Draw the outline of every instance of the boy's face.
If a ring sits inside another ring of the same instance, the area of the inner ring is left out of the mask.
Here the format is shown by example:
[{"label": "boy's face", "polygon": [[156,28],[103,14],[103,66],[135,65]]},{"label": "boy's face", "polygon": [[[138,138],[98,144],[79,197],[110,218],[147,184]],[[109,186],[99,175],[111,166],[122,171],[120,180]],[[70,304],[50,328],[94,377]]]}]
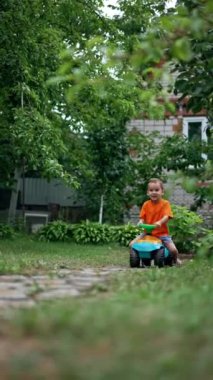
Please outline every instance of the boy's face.
[{"label": "boy's face", "polygon": [[157,183],[152,182],[154,183],[150,182],[148,186],[147,194],[153,202],[158,202],[156,201],[160,200],[164,193],[164,192],[160,184],[161,183],[155,182]]}]

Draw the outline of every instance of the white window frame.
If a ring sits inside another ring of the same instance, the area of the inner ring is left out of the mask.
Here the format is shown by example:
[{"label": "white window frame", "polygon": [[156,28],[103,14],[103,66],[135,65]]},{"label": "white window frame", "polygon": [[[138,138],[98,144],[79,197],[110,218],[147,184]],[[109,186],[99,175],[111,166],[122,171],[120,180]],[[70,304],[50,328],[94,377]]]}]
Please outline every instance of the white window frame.
[{"label": "white window frame", "polygon": [[[206,132],[208,124],[208,120],[207,117],[201,116],[195,116],[191,117],[184,117],[183,120],[183,135],[187,137],[188,139],[189,125],[187,125],[191,122],[200,122],[201,124],[201,140],[205,142],[207,142],[208,141]],[[207,155],[206,154],[202,154],[203,159],[207,159]]]},{"label": "white window frame", "polygon": [[207,138],[206,131],[208,123],[208,121],[206,117],[196,117],[192,116],[194,117],[184,117],[183,120],[183,133],[188,139],[188,129],[189,131],[188,124],[191,122],[200,122],[201,124],[201,137],[202,141],[203,141],[207,142]]}]

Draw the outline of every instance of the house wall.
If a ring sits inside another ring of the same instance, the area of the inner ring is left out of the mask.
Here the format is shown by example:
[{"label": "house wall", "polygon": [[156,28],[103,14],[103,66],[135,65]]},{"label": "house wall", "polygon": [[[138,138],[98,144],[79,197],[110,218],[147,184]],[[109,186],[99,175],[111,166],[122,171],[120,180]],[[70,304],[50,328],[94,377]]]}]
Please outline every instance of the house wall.
[{"label": "house wall", "polygon": [[[81,200],[77,197],[77,193],[71,188],[65,185],[62,181],[55,179],[48,181],[46,179],[38,178],[25,178],[25,183],[24,185],[25,189],[24,202],[25,206],[33,205],[37,205],[44,206],[50,204],[57,204],[63,207],[78,206],[82,206],[84,203],[82,199]],[[21,180],[20,188],[22,194],[23,190],[23,181]]]},{"label": "house wall", "polygon": [[71,188],[65,185],[61,180],[55,179],[48,181],[46,179],[38,178],[25,178],[25,182],[23,187],[23,180],[21,180],[20,188],[21,190],[21,198],[23,203],[23,189],[24,191],[24,207],[25,211],[30,210],[44,210],[48,211],[49,215],[49,220],[57,220],[58,218],[71,221],[73,222],[77,222],[85,218],[86,213],[84,200],[79,198],[78,192]]},{"label": "house wall", "polygon": [[[19,190],[18,203],[16,213],[17,220],[22,218],[27,213],[37,213],[39,218],[39,213],[48,213],[49,217],[49,220],[54,220],[60,218],[74,222],[77,222],[88,217],[88,213],[85,207],[85,201],[79,197],[78,192],[64,184],[61,180],[55,179],[48,181],[46,179],[38,178],[31,178],[27,177],[24,180],[19,178]],[[10,202],[11,190],[0,189],[0,222],[6,222],[8,219],[8,211]]]},{"label": "house wall", "polygon": [[155,131],[157,131],[161,133],[161,135],[166,136],[171,136],[179,129],[177,128],[181,129],[182,125],[182,122],[180,126],[180,121],[176,118],[169,118],[171,119],[159,120],[146,120],[136,119],[132,120],[127,124],[127,128],[129,131],[136,130],[142,133],[149,133]]}]

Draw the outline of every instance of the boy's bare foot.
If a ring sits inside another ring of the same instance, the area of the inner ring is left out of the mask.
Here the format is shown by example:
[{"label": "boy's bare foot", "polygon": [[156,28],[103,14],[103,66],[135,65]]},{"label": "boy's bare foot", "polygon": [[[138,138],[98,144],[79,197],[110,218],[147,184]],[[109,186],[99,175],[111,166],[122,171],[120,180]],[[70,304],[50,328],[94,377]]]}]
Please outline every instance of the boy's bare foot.
[{"label": "boy's bare foot", "polygon": [[182,261],[178,258],[176,260],[176,264],[177,266],[181,266],[182,265]]}]

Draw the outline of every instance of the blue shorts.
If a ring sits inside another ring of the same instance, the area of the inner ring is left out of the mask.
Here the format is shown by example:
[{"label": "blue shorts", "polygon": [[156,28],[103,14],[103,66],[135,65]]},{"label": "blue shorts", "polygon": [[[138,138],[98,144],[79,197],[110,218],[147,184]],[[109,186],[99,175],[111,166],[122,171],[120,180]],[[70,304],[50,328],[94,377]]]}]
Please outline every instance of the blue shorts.
[{"label": "blue shorts", "polygon": [[[167,243],[173,243],[173,241],[171,237],[172,236],[167,235],[169,236],[158,236],[157,238],[161,240],[163,244],[164,242]],[[138,237],[142,238],[148,234],[145,233],[143,233],[138,236]]]},{"label": "blue shorts", "polygon": [[171,237],[172,236],[161,236],[157,237],[164,243],[164,242],[167,243],[173,243],[173,241]]}]

